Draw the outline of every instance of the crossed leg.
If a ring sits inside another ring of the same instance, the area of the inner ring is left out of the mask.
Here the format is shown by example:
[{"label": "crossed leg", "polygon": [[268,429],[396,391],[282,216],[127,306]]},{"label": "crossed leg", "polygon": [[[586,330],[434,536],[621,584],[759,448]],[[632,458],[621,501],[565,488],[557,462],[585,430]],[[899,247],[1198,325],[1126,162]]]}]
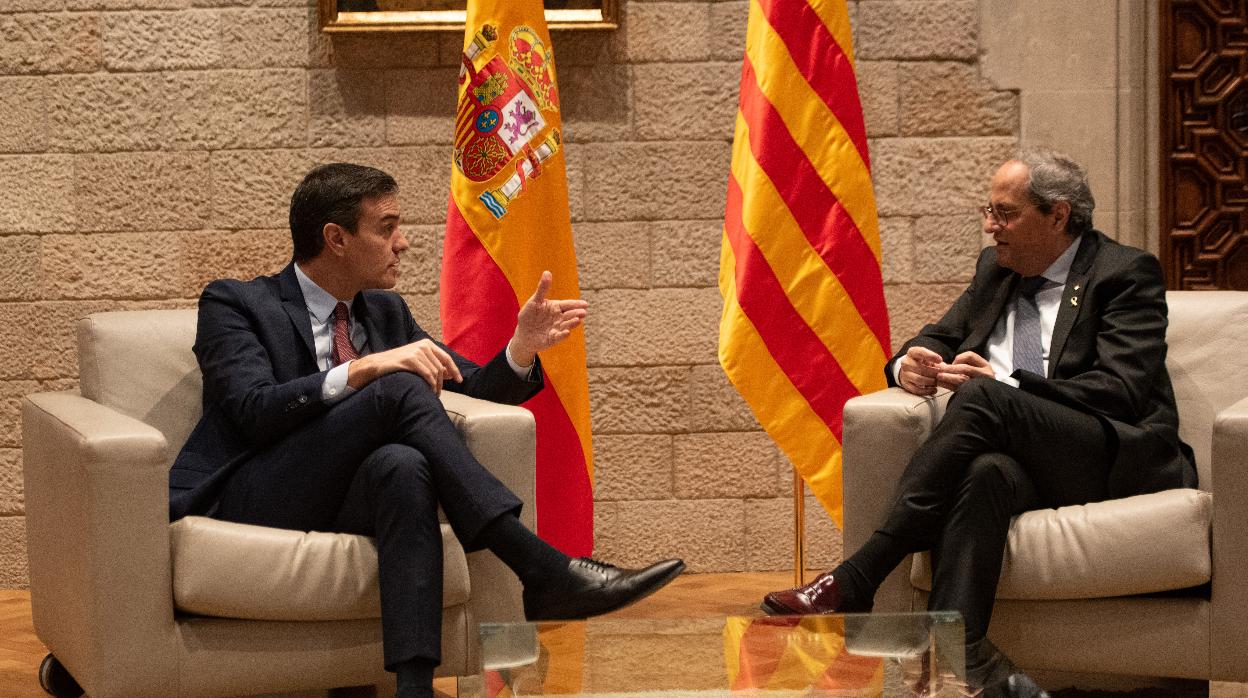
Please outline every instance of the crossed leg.
[{"label": "crossed leg", "polygon": [[378,547],[385,661],[387,668],[416,657],[436,664],[439,660],[442,604],[442,542],[437,513],[440,504],[464,549],[477,550],[480,531],[499,517],[518,512],[522,503],[470,454],[438,399],[421,378],[407,372],[383,376],[240,466],[223,488],[217,517],[226,520],[290,529],[346,532],[376,536]]}]

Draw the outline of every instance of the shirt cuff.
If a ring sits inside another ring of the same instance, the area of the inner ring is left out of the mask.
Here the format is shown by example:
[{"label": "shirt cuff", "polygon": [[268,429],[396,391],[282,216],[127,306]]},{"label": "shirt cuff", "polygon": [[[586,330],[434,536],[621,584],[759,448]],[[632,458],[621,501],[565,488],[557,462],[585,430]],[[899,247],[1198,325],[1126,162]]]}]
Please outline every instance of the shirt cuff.
[{"label": "shirt cuff", "polygon": [[334,367],[328,371],[322,386],[322,401],[327,404],[333,404],[347,397],[356,391],[348,385],[348,372],[351,360]]},{"label": "shirt cuff", "polygon": [[507,362],[517,377],[523,380],[529,380],[537,363],[536,357],[530,366],[520,366],[513,358],[510,351],[510,341],[505,348],[505,357]]},{"label": "shirt cuff", "polygon": [[893,386],[900,386],[899,377],[900,370],[902,361],[898,360],[893,363],[892,370]]}]

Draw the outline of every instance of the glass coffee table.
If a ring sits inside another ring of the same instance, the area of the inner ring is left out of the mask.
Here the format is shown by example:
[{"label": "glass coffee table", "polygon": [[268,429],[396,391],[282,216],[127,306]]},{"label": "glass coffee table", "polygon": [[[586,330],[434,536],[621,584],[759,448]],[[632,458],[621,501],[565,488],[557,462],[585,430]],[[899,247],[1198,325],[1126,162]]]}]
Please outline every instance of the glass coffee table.
[{"label": "glass coffee table", "polygon": [[459,680],[460,697],[487,698],[542,696],[714,698],[721,696],[794,697],[954,695],[966,668],[963,622],[958,613],[915,613],[793,617],[726,617],[687,619],[600,619],[563,623],[483,624],[480,628],[482,669],[478,675]]}]

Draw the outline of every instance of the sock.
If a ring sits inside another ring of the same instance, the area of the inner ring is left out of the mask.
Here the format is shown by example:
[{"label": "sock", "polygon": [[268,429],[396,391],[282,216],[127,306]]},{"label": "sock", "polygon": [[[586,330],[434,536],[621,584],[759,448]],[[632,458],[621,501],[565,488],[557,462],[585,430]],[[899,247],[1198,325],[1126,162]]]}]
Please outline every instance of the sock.
[{"label": "sock", "polygon": [[434,698],[432,683],[435,663],[421,658],[414,658],[400,663],[395,667],[396,679],[396,698]]},{"label": "sock", "polygon": [[550,584],[559,580],[566,574],[570,558],[542,540],[511,514],[502,514],[478,533],[477,541],[496,555],[513,571],[525,586]]},{"label": "sock", "polygon": [[[973,640],[968,638],[965,657],[966,679],[973,687],[1004,687],[1012,675],[1019,674],[1020,670],[1011,660],[998,650],[994,644],[984,636]],[[1022,691],[1017,693],[1009,692],[1001,695],[1033,695]]]},{"label": "sock", "polygon": [[885,579],[901,562],[908,552],[891,537],[877,530],[860,549],[833,570],[833,575],[842,585],[842,592],[846,597],[847,610],[863,611],[871,609],[875,592]]}]

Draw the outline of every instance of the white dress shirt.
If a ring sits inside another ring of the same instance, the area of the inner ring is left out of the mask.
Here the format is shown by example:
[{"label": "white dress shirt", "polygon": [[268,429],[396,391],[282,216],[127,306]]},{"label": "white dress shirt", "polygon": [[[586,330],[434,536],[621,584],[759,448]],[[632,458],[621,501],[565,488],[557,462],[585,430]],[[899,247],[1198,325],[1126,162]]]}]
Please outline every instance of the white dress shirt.
[{"label": "white dress shirt", "polygon": [[[1041,274],[1048,282],[1034,295],[1039,314],[1041,342],[1044,372],[1047,377],[1052,335],[1071,265],[1083,238],[1079,237]],[[1018,381],[1010,376],[1014,371],[1012,338],[1019,299],[1017,294],[1008,307],[1008,312],[999,318],[987,342],[988,359],[997,380],[1018,387]]]},{"label": "white dress shirt", "polygon": [[[1052,334],[1069,272],[1082,240],[1081,235],[1041,274],[1048,282],[1036,293],[1035,298],[1039,313],[1044,372],[1047,376]],[[1018,300],[1017,296],[1008,306],[1008,312],[999,318],[987,342],[987,358],[997,380],[1018,387],[1018,381],[1010,376],[1014,372],[1012,338]],[[894,384],[899,385],[899,374],[902,361],[898,360],[893,363],[892,373]]]}]

